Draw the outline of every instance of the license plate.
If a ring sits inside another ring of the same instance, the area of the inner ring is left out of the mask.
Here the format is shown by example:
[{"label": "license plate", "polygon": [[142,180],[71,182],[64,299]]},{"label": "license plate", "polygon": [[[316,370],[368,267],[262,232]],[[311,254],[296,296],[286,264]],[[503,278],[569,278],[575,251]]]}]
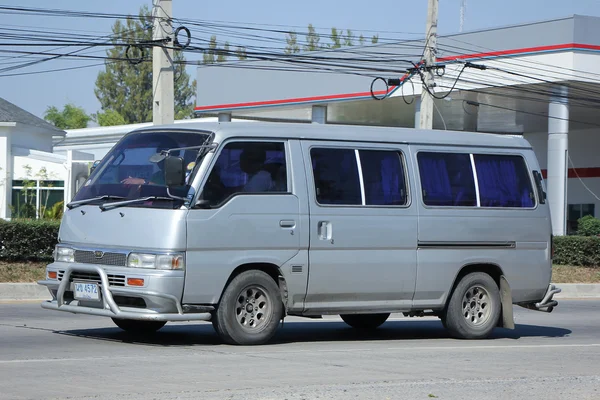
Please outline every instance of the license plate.
[{"label": "license plate", "polygon": [[93,283],[84,283],[74,282],[74,298],[81,300],[100,300],[98,285]]}]

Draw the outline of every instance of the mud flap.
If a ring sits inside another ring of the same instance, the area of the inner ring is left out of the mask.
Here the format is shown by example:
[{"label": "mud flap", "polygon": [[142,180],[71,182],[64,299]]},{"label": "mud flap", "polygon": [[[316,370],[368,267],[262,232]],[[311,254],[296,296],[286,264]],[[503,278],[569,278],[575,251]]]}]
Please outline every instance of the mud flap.
[{"label": "mud flap", "polygon": [[512,295],[510,287],[505,277],[502,274],[500,277],[500,294],[502,307],[501,314],[501,319],[499,322],[499,326],[509,329],[515,329],[513,313]]}]

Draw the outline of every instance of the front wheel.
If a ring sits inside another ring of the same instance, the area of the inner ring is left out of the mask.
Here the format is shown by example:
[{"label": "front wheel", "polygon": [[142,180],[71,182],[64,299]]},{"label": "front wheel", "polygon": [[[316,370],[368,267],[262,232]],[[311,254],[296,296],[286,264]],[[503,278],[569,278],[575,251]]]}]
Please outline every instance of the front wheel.
[{"label": "front wheel", "polygon": [[146,321],[142,320],[122,319],[112,318],[113,322],[120,328],[128,332],[137,334],[152,333],[156,332],[163,327],[167,323],[164,321]]},{"label": "front wheel", "polygon": [[217,308],[213,315],[212,322],[215,329],[223,341],[230,344],[245,345],[265,344],[274,336],[283,315],[283,305],[279,287],[271,277],[263,271],[255,270],[249,270],[241,273],[232,280],[225,290]]},{"label": "front wheel", "polygon": [[390,314],[388,313],[381,313],[379,314],[352,314],[340,315],[343,321],[350,326],[356,329],[363,330],[373,330],[377,328],[385,322],[388,318]]},{"label": "front wheel", "polygon": [[488,274],[481,272],[475,272],[464,276],[460,281],[452,294],[442,321],[449,332],[453,337],[463,339],[479,339],[488,337],[496,326],[501,314],[501,303],[499,291],[497,284]]}]

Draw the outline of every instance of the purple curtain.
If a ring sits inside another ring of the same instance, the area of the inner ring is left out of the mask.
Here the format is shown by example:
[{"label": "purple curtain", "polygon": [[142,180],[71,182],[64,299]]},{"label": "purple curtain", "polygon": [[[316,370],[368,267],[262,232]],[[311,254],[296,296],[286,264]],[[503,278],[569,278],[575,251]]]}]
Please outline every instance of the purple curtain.
[{"label": "purple curtain", "polygon": [[419,154],[418,161],[424,201],[428,205],[438,205],[449,206],[453,205],[453,194],[445,159],[432,155],[423,153]]},{"label": "purple curtain", "polygon": [[531,183],[523,159],[517,156],[485,155],[475,155],[475,162],[477,173],[481,206],[484,207],[531,207],[534,205],[533,200],[533,193]]}]

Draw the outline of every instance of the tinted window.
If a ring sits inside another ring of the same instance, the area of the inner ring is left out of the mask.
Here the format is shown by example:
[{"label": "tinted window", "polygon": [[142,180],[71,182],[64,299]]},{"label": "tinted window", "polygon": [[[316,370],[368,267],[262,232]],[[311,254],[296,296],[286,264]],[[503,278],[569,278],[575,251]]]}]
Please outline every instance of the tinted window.
[{"label": "tinted window", "polygon": [[423,200],[426,205],[439,206],[477,206],[475,187],[472,168],[469,154],[421,152],[417,155],[421,183]]},{"label": "tinted window", "polygon": [[311,151],[311,156],[317,203],[322,204],[353,205],[361,205],[362,201],[358,170],[356,158],[354,150],[348,149],[314,148]]},{"label": "tinted window", "polygon": [[[167,150],[172,150],[170,154],[183,159],[187,177],[192,172],[196,161],[199,155],[199,149],[209,138],[208,134],[193,132],[171,131],[151,132],[131,133],[127,135],[113,147],[94,170],[90,177],[76,194],[74,201],[91,199],[96,197],[105,196],[121,197],[125,199],[134,199],[151,196],[166,197],[172,195],[185,198],[190,190],[190,185],[167,190],[165,183],[164,159],[152,157]],[[164,201],[159,199],[146,202],[135,203],[130,207],[158,207],[179,208],[184,200]]]},{"label": "tinted window", "polygon": [[529,174],[524,160],[521,156],[498,155],[474,155],[475,165],[476,167],[480,198],[480,205],[483,207],[534,207],[534,194]]},{"label": "tinted window", "polygon": [[210,201],[211,206],[220,204],[228,198],[238,193],[244,193],[287,192],[287,184],[286,161],[284,143],[242,142],[234,142],[228,144],[222,149],[205,185],[202,198]]},{"label": "tinted window", "polygon": [[364,185],[366,205],[402,205],[406,204],[406,192],[405,177],[400,154],[392,151],[359,150]]}]

